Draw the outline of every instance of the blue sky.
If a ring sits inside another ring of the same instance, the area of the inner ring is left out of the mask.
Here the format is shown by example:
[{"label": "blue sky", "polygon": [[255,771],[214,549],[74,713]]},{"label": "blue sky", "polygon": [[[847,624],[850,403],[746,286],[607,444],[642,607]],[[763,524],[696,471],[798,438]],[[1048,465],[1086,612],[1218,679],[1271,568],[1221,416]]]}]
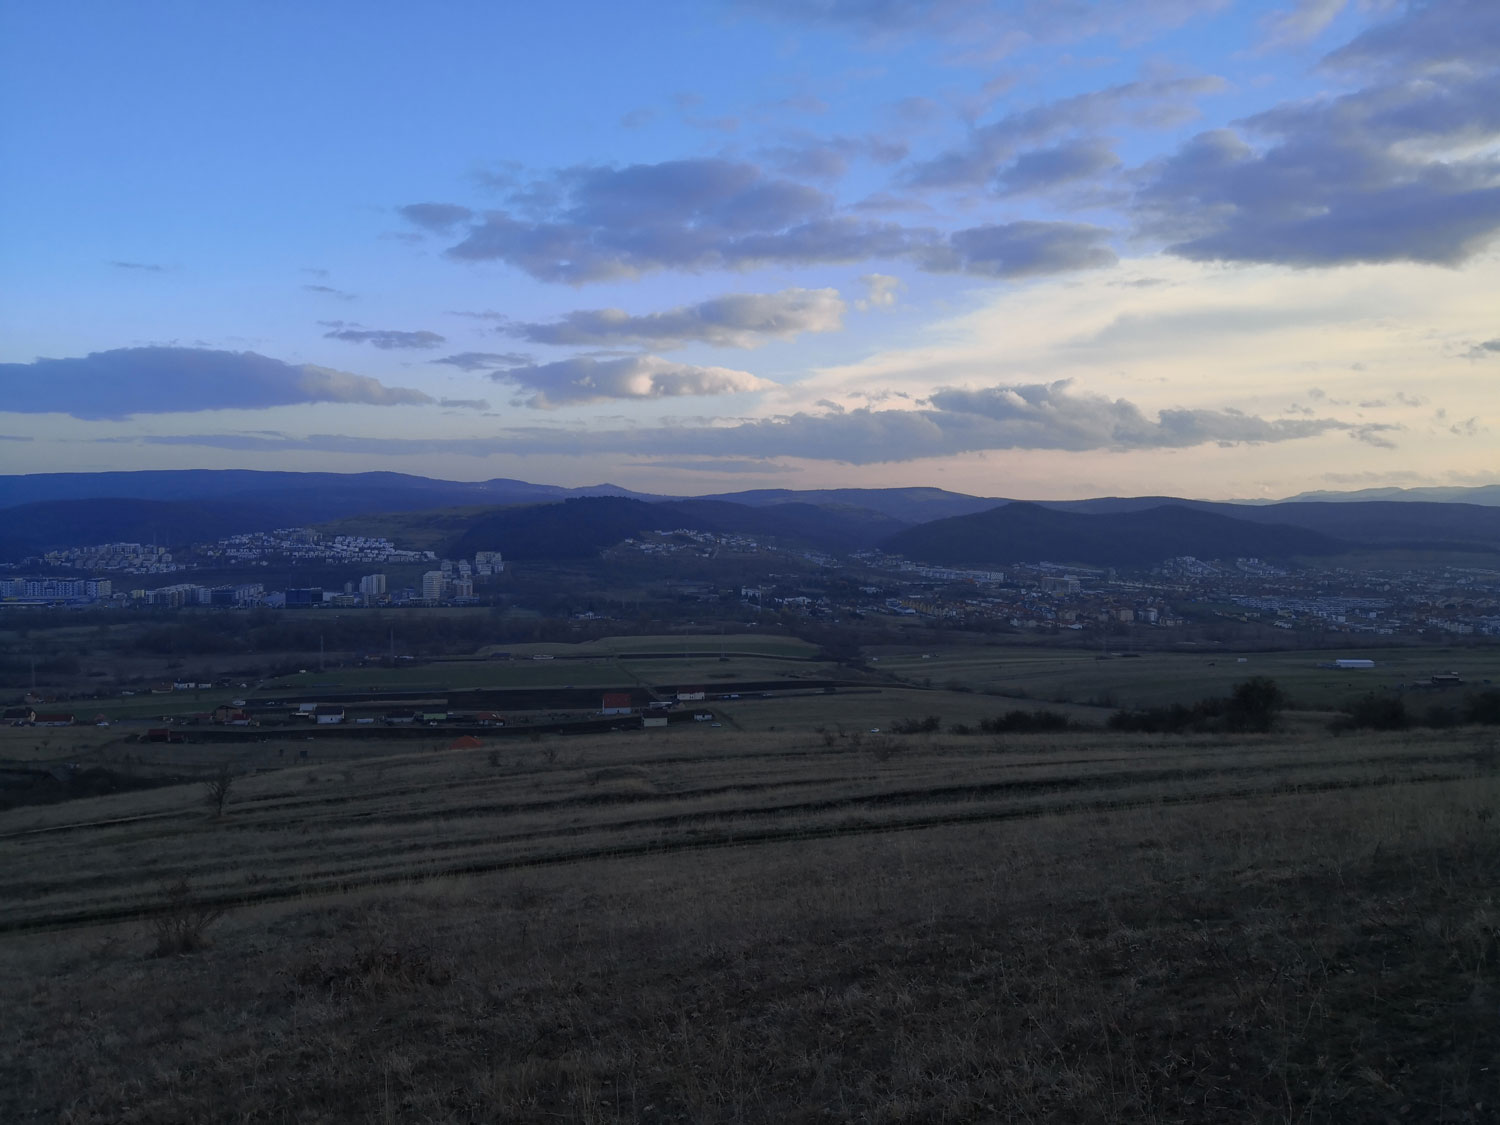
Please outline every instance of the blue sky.
[{"label": "blue sky", "polygon": [[1021,498],[1164,492],[1226,499],[1374,485],[1494,483],[1500,469],[1500,4],[1482,0],[1406,4],[1376,0],[1012,2],[977,0],[744,0],[717,4],[10,4],[0,16],[0,161],[0,467],[11,472],[193,467],[388,469],[468,480],[504,476],[575,485],[605,480],[662,493],[916,483]]}]

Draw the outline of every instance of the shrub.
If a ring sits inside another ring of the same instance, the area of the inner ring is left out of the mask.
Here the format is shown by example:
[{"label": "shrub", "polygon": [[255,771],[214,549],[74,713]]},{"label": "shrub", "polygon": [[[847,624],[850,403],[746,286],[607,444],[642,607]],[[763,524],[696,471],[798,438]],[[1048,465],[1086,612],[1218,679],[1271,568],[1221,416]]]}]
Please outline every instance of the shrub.
[{"label": "shrub", "polygon": [[1408,728],[1411,724],[1411,718],[1403,700],[1397,696],[1371,692],[1346,705],[1345,714],[1336,719],[1332,725],[1335,730],[1355,729],[1400,730]]},{"label": "shrub", "polygon": [[193,902],[191,885],[184,878],[164,888],[165,902],[159,913],[152,920],[150,926],[154,941],[151,956],[161,957],[187,953],[203,948],[207,943],[204,932],[223,914],[223,908]]},{"label": "shrub", "polygon": [[1470,694],[1465,701],[1464,716],[1466,722],[1494,725],[1500,725],[1500,689],[1490,689]]},{"label": "shrub", "polygon": [[224,808],[230,794],[235,778],[227,763],[222,763],[214,775],[204,781],[204,801],[212,810],[215,817],[222,816]]},{"label": "shrub", "polygon": [[1130,711],[1117,711],[1108,721],[1109,730],[1154,733],[1201,732],[1219,730],[1265,732],[1271,729],[1285,703],[1283,694],[1278,684],[1268,677],[1258,676],[1236,685],[1228,697],[1203,699],[1191,705],[1178,704]]},{"label": "shrub", "polygon": [[1035,711],[1016,709],[995,718],[982,720],[979,729],[985,733],[1044,733],[1070,730],[1072,725],[1069,719],[1061,713],[1044,710]]},{"label": "shrub", "polygon": [[940,730],[941,724],[940,716],[934,715],[929,715],[920,719],[913,717],[893,720],[889,728],[894,732],[900,734],[934,733]]}]

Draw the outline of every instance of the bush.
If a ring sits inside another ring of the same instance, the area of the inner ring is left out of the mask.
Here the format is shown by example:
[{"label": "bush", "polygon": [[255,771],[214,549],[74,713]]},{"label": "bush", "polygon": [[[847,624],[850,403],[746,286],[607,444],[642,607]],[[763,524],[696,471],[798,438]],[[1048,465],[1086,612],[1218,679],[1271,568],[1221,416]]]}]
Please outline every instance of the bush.
[{"label": "bush", "polygon": [[1204,732],[1222,730],[1241,732],[1265,732],[1271,729],[1286,702],[1278,684],[1268,677],[1258,676],[1236,685],[1228,698],[1209,698],[1190,705],[1179,704],[1129,711],[1118,711],[1107,721],[1109,729],[1118,731],[1156,733]]},{"label": "bush", "polygon": [[940,717],[936,715],[929,715],[919,720],[915,717],[893,720],[889,727],[894,733],[903,734],[934,733],[942,727]]},{"label": "bush", "polygon": [[1407,729],[1411,724],[1411,718],[1403,700],[1397,696],[1371,692],[1346,705],[1344,714],[1334,721],[1331,729],[1340,730],[1354,729],[1399,730]]},{"label": "bush", "polygon": [[1500,689],[1490,689],[1470,694],[1466,699],[1464,711],[1464,718],[1466,722],[1500,726]]},{"label": "bush", "polygon": [[194,903],[190,884],[183,878],[165,889],[165,903],[159,914],[151,921],[151,933],[155,937],[151,956],[162,957],[192,952],[204,947],[207,943],[204,932],[224,913],[222,908]]},{"label": "bush", "polygon": [[1073,725],[1067,717],[1060,713],[1046,710],[1034,711],[1015,709],[995,718],[982,720],[979,729],[985,733],[1045,733],[1071,730]]}]

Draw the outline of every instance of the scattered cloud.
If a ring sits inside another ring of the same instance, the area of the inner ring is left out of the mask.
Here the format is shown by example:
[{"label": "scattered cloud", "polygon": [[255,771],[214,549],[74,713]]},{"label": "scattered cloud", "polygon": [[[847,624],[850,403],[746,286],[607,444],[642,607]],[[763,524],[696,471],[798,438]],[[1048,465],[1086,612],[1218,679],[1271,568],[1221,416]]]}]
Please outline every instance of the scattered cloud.
[{"label": "scattered cloud", "polygon": [[759,474],[785,474],[793,471],[790,467],[772,461],[724,458],[719,459],[643,461],[639,463],[642,467],[662,468],[696,473]]},{"label": "scattered cloud", "polygon": [[[1004,115],[991,123],[971,129],[962,145],[910,166],[903,177],[909,186],[928,189],[969,190],[987,185],[1014,160],[1021,164],[1008,172],[1017,182],[1040,181],[1050,167],[1054,175],[1091,158],[1098,165],[1106,151],[1098,148],[1100,142],[1086,140],[1098,130],[1122,122],[1145,128],[1168,128],[1197,116],[1196,99],[1223,90],[1224,80],[1211,76],[1148,78],[1075,95]],[[1064,136],[1073,137],[1072,148],[1061,146],[1050,154],[1039,146]]]},{"label": "scattered cloud", "polygon": [[0,364],[0,381],[8,388],[0,410],[24,413],[64,413],[80,419],[121,419],[135,415],[227,409],[257,409],[275,406],[321,402],[382,405],[427,404],[434,400],[419,390],[387,386],[373,378],[311,365],[293,365],[254,353],[160,346],[109,350],[66,359],[41,358],[29,363]]},{"label": "scattered cloud", "polygon": [[782,173],[804,179],[837,180],[847,172],[851,161],[861,159],[880,165],[889,165],[899,162],[908,155],[909,147],[904,141],[873,135],[859,137],[839,136],[805,136],[760,150],[759,156]]},{"label": "scattered cloud", "polygon": [[473,213],[469,208],[447,203],[419,203],[398,207],[398,213],[409,222],[431,232],[441,234],[449,233],[456,226],[473,218]]},{"label": "scattered cloud", "polygon": [[118,269],[132,271],[158,273],[166,272],[166,267],[158,264],[117,260],[111,260],[108,264]]},{"label": "scattered cloud", "polygon": [[432,362],[460,368],[465,371],[488,370],[525,366],[534,363],[534,357],[529,354],[512,352],[497,353],[487,352],[464,352],[442,358]]},{"label": "scattered cloud", "polygon": [[337,327],[324,334],[325,338],[335,339],[350,343],[368,343],[381,350],[424,349],[434,348],[445,342],[445,337],[430,331],[401,331]]},{"label": "scattered cloud", "polygon": [[568,314],[560,321],[548,323],[513,323],[503,330],[533,343],[566,346],[599,345],[603,346],[640,345],[657,348],[672,348],[695,342],[752,349],[772,339],[790,339],[804,332],[820,333],[840,330],[846,306],[835,289],[793,289],[767,294],[731,294],[692,305],[644,315],[631,315],[619,309],[579,310]]},{"label": "scattered cloud", "polygon": [[[684,458],[724,458],[761,463],[781,457],[862,465],[908,461],[988,450],[1124,451],[1288,442],[1342,432],[1379,445],[1398,427],[1355,424],[1332,418],[1273,420],[1231,410],[1163,409],[1152,419],[1130,401],[1073,392],[1065,382],[988,387],[976,390],[948,388],[933,394],[931,408],[878,410],[863,407],[839,413],[793,415],[718,425],[684,424],[581,432],[569,429],[518,427],[485,437],[390,439],[316,435],[303,439],[252,438],[247,435],[209,435],[163,439],[175,444],[204,444],[239,449],[301,449],[360,453],[373,448],[394,454],[443,453],[483,456],[494,454],[632,455],[672,461]],[[546,381],[572,387],[576,377],[563,373]]]},{"label": "scattered cloud", "polygon": [[1475,344],[1465,352],[1465,357],[1472,359],[1490,358],[1500,353],[1500,337]]},{"label": "scattered cloud", "polygon": [[301,288],[306,291],[334,297],[338,299],[347,301],[356,299],[356,295],[325,284],[304,284]]},{"label": "scattered cloud", "polygon": [[897,302],[897,295],[902,286],[901,280],[894,276],[876,273],[861,275],[860,280],[866,287],[866,297],[856,302],[858,308],[862,310],[873,308],[886,308],[894,306]]},{"label": "scattered cloud", "polygon": [[1345,8],[1347,0],[1297,0],[1292,7],[1273,11],[1262,21],[1266,31],[1263,49],[1280,49],[1299,46],[1317,38],[1341,12]]},{"label": "scattered cloud", "polygon": [[655,399],[673,397],[727,394],[767,389],[775,385],[748,372],[725,368],[679,364],[651,355],[604,359],[577,357],[551,363],[514,368],[492,374],[492,378],[516,384],[526,392],[521,401],[532,407],[549,408],[609,399]]},{"label": "scattered cloud", "polygon": [[445,408],[466,409],[485,411],[490,409],[489,401],[482,399],[456,399],[444,398],[439,400],[438,405]]},{"label": "scattered cloud", "polygon": [[1121,162],[1107,142],[1096,138],[1080,138],[1053,146],[1023,152],[995,174],[995,189],[1000,196],[1038,193],[1095,177],[1119,167]]},{"label": "scattered cloud", "polygon": [[1117,259],[1114,251],[1105,244],[1111,233],[1107,229],[1086,224],[1059,222],[1019,221],[959,230],[950,235],[946,245],[930,250],[921,262],[926,268],[938,272],[961,272],[999,278],[1021,278],[1112,265]]},{"label": "scattered cloud", "polygon": [[1145,169],[1135,204],[1142,231],[1165,241],[1170,251],[1194,260],[1261,262],[1307,267],[1363,262],[1410,261],[1455,266],[1469,260],[1500,236],[1500,73],[1500,7],[1489,0],[1457,0],[1447,4],[1413,4],[1327,57],[1325,68],[1363,78],[1366,84],[1346,93],[1286,103],[1238,122],[1237,128],[1208,130]]},{"label": "scattered cloud", "polygon": [[612,168],[573,168],[555,174],[550,195],[527,189],[525,218],[508,211],[491,211],[469,223],[445,253],[459,261],[503,261],[542,281],[576,284],[632,278],[665,268],[692,271],[904,258],[927,270],[1012,278],[1105,265],[1114,261],[1113,252],[1097,244],[1109,234],[1103,228],[1071,223],[1025,221],[944,232],[838,215],[831,197],[804,184],[768,176],[756,165],[714,158]]}]

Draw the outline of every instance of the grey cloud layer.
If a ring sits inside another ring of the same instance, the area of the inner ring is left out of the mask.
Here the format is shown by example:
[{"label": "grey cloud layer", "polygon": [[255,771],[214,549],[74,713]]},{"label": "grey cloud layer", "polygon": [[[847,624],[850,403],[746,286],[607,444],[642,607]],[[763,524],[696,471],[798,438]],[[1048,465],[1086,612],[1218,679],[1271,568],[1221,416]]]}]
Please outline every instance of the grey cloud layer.
[{"label": "grey cloud layer", "polygon": [[7,388],[0,411],[28,413],[64,413],[80,419],[118,419],[139,414],[190,412],[219,409],[253,409],[304,403],[325,402],[388,405],[432,403],[431,397],[414,389],[387,386],[372,378],[311,365],[294,366],[255,353],[168,347],[142,347],[93,353],[80,358],[40,359],[28,364],[0,364],[0,381]]},{"label": "grey cloud layer", "polygon": [[535,357],[523,353],[464,352],[444,357],[433,362],[458,368],[465,371],[488,370],[524,366],[532,363]]},{"label": "grey cloud layer", "polygon": [[654,457],[793,458],[861,464],[908,461],[986,450],[1024,449],[1080,451],[1184,448],[1207,444],[1223,445],[1277,443],[1337,433],[1385,446],[1396,426],[1351,423],[1332,418],[1265,419],[1231,410],[1163,409],[1154,420],[1129,401],[1076,393],[1064,382],[971,389],[944,389],[933,396],[930,410],[858,410],[816,415],[803,413],[724,426],[680,425],[584,432],[536,427],[512,428],[494,436],[451,439],[379,439],[316,435],[304,439],[225,435],[162,439],[174,444],[206,444],[238,449],[313,449],[344,452],[449,453],[482,456],[498,453],[594,455],[608,453]]},{"label": "grey cloud layer", "polygon": [[[445,253],[461,261],[503,260],[539,280],[576,284],[634,277],[657,270],[737,269],[776,264],[846,263],[870,259],[908,259],[925,270],[1007,277],[1105,264],[1115,259],[1103,244],[1110,232],[1073,223],[1034,222],[992,225],[951,232],[855,218],[837,212],[832,197],[809,186],[767,176],[754,164],[711,158],[612,168],[571,168],[511,195],[512,210],[497,210],[450,223],[462,235]],[[986,251],[999,231],[1023,236],[1027,244],[1018,271],[1008,272],[1007,255]],[[417,223],[431,230],[430,209],[441,205],[423,204]],[[1080,254],[1077,243],[1085,236],[1094,244],[1093,252]]]},{"label": "grey cloud layer", "polygon": [[[1020,177],[1021,181],[1035,183],[1050,162],[1054,178],[1083,161],[1102,169],[1116,162],[1108,147],[1092,133],[1122,120],[1147,127],[1165,127],[1193,117],[1192,99],[1224,88],[1222,79],[1202,76],[1141,80],[1084,93],[1004,115],[993,122],[972,129],[962,145],[911,166],[904,175],[908,184],[918,188],[963,190],[985,186],[995,178]],[[1066,135],[1073,139],[1059,151],[1039,147]],[[1007,170],[1003,166],[1014,159],[1021,167]]]},{"label": "grey cloud layer", "polygon": [[1370,30],[1327,58],[1328,69],[1369,75],[1366,85],[1347,94],[1280,106],[1242,121],[1238,129],[1203,132],[1174,154],[1149,168],[1137,200],[1144,231],[1166,241],[1171,252],[1193,259],[1272,262],[1301,266],[1405,260],[1453,265],[1466,261],[1500,234],[1500,161],[1493,146],[1500,141],[1500,5],[1490,0],[1455,0],[1411,7],[1394,20]]},{"label": "grey cloud layer", "polygon": [[764,389],[773,384],[750,373],[726,368],[673,363],[655,356],[632,356],[602,360],[589,357],[577,357],[552,363],[517,367],[493,373],[492,378],[518,385],[529,393],[523,400],[528,406],[547,408],[611,399],[650,399],[735,393]]},{"label": "grey cloud layer", "polygon": [[733,294],[657,313],[633,316],[619,309],[580,310],[567,314],[561,321],[550,323],[519,323],[508,326],[504,331],[533,343],[569,346],[642,345],[665,349],[694,341],[749,349],[772,339],[789,339],[805,332],[820,333],[840,330],[846,306],[835,289],[789,289],[769,294]]},{"label": "grey cloud layer", "polygon": [[384,350],[417,349],[432,349],[445,342],[445,337],[430,331],[406,331],[361,329],[349,327],[339,327],[324,333],[325,337],[351,343],[368,343],[377,348]]}]

